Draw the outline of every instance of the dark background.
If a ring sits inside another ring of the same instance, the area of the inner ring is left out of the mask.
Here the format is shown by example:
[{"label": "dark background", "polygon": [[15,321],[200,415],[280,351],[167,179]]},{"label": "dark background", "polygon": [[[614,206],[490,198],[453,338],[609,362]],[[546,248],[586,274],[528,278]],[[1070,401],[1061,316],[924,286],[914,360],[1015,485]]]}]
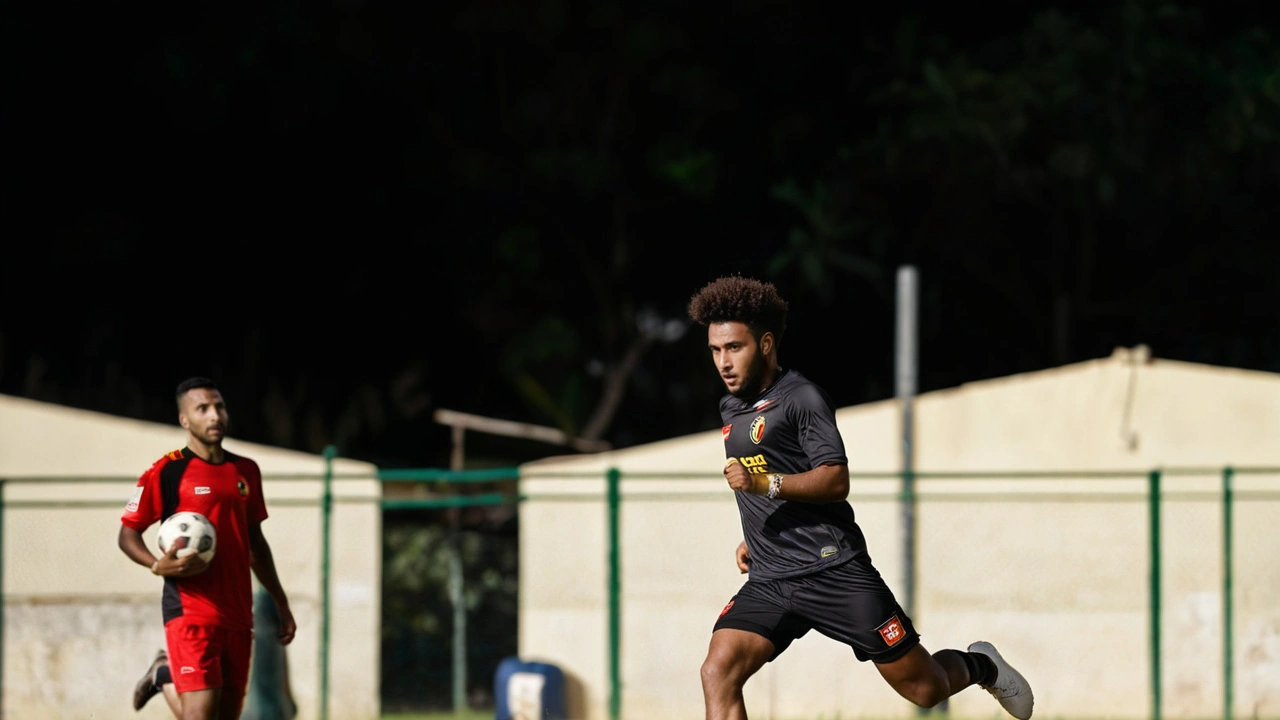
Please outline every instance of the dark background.
[{"label": "dark background", "polygon": [[[447,466],[449,433],[430,418],[439,407],[549,426],[623,447],[716,427],[719,384],[700,328],[684,327],[687,298],[716,276],[737,271],[775,282],[794,308],[780,354],[846,406],[893,395],[894,272],[908,262],[921,270],[921,391],[1109,355],[1115,347],[1147,343],[1158,357],[1280,372],[1277,194],[1280,166],[1280,47],[1273,18],[1246,2],[880,3],[491,2],[460,3],[34,4],[3,28],[3,248],[0,265],[0,392],[159,422],[176,422],[172,389],[188,375],[209,374],[224,387],[238,438],[316,452],[333,442],[342,454],[390,466]],[[454,515],[396,510],[384,517],[383,707],[449,704],[448,524],[460,522],[471,617],[471,691],[482,705],[497,659],[514,651],[515,516],[509,511]],[[508,465],[565,449],[469,435],[468,465]]]},{"label": "dark background", "polygon": [[[1280,51],[1272,21],[1249,3],[1126,2],[938,7],[907,2],[853,10],[843,4],[620,2],[221,5],[41,7],[29,33],[10,27],[5,118],[7,154],[0,392],[171,423],[171,388],[188,374],[212,374],[224,387],[241,438],[316,451],[332,441],[343,454],[390,465],[447,465],[448,434],[429,417],[439,407],[552,426],[625,446],[716,426],[718,386],[698,331],[655,339],[642,319],[681,320],[688,296],[717,275],[738,271],[774,281],[794,308],[781,358],[817,380],[841,407],[892,395],[894,270],[914,262],[922,276],[921,390],[1107,355],[1115,346],[1148,343],[1158,357],[1280,371],[1275,209],[1280,101]],[[516,461],[552,448],[479,446],[476,462]]]}]

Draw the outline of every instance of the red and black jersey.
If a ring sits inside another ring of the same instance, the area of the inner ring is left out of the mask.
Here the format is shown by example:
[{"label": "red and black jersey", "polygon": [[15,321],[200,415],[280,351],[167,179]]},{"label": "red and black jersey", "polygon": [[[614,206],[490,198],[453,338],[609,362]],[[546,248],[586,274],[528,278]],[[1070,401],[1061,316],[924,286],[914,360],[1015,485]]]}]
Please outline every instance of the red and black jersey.
[{"label": "red and black jersey", "polygon": [[167,453],[142,475],[122,517],[122,523],[140,532],[180,510],[202,513],[211,521],[217,532],[216,554],[205,572],[186,578],[166,578],[162,602],[163,619],[166,623],[175,617],[231,628],[249,629],[253,622],[249,531],[250,523],[259,523],[267,518],[259,467],[253,460],[227,453],[224,463],[212,464],[204,461],[188,448]]}]

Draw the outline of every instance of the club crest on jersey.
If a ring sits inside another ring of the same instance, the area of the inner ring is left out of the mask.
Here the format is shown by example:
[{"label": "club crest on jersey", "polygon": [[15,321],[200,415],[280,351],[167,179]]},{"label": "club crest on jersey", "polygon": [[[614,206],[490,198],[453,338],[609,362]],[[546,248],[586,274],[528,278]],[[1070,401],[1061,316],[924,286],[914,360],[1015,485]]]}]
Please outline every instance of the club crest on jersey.
[{"label": "club crest on jersey", "polygon": [[750,428],[749,437],[754,444],[759,444],[763,438],[766,422],[764,415],[758,415],[752,422]]},{"label": "club crest on jersey", "polygon": [[722,440],[726,440],[729,438],[732,428],[732,424],[722,426]]},{"label": "club crest on jersey", "polygon": [[243,476],[238,478],[237,487],[238,492],[241,497],[244,498],[248,497],[249,491],[248,483]]}]

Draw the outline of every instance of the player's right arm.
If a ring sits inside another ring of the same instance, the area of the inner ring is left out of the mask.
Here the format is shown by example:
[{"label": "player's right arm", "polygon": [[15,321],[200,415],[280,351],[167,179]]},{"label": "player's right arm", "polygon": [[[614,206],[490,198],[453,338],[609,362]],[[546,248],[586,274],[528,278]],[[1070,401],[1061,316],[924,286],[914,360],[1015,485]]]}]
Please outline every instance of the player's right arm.
[{"label": "player's right arm", "polygon": [[142,537],[142,532],[159,520],[162,511],[159,487],[159,471],[166,459],[160,459],[139,478],[132,498],[126,506],[121,519],[122,524],[118,536],[118,545],[125,555],[138,564],[148,568],[156,575],[182,577],[197,574],[207,568],[207,563],[196,552],[181,558],[176,557],[177,546],[172,547],[160,558],[154,557]]},{"label": "player's right arm", "polygon": [[125,554],[136,563],[150,569],[158,560],[147,547],[140,532],[126,524],[122,524],[118,536],[118,546]]},{"label": "player's right arm", "polygon": [[141,533],[123,522],[118,537],[118,545],[123,552],[136,563],[152,570],[153,574],[168,577],[186,577],[200,573],[207,568],[208,565],[196,552],[181,558],[175,557],[178,549],[176,542],[162,557],[156,558],[147,547]]}]

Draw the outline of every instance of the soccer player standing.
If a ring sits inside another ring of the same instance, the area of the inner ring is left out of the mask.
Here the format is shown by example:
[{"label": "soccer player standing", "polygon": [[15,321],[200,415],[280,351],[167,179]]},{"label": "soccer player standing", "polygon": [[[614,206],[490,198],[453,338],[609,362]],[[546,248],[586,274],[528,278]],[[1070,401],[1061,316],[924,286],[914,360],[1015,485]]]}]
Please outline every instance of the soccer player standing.
[{"label": "soccer player standing", "polygon": [[[267,518],[260,471],[255,461],[226,452],[222,446],[229,420],[225,402],[214,381],[197,376],[180,383],[176,395],[180,424],[188,432],[187,447],[166,454],[140,477],[132,498],[126,506],[119,535],[119,547],[131,559],[164,579],[162,610],[167,646],[167,670],[178,698],[174,712],[183,720],[235,720],[241,713],[250,667],[253,621],[252,572],[275,602],[280,620],[277,640],[287,646],[297,629],[260,524]],[[174,547],[157,559],[146,546],[141,532],[177,511],[193,511],[205,515],[217,530],[217,555],[207,564],[196,553],[179,558]],[[169,678],[155,678],[156,689]],[[152,670],[162,670],[158,659]]]},{"label": "soccer player standing", "polygon": [[736,496],[745,538],[735,552],[739,571],[751,574],[717,619],[701,672],[707,720],[746,720],[742,689],[748,679],[811,629],[851,647],[859,661],[872,661],[893,690],[920,707],[930,708],[973,683],[989,691],[1011,715],[1022,720],[1032,717],[1033,695],[1028,682],[987,642],[975,642],[965,651],[946,649],[930,654],[923,646],[910,620],[874,567],[850,503],[847,460],[831,402],[823,390],[797,372],[778,365],[778,345],[786,326],[788,306],[772,284],[730,275],[711,282],[692,297],[687,308],[691,319],[707,328],[712,360],[728,391],[720,404],[727,461],[722,472]]}]

